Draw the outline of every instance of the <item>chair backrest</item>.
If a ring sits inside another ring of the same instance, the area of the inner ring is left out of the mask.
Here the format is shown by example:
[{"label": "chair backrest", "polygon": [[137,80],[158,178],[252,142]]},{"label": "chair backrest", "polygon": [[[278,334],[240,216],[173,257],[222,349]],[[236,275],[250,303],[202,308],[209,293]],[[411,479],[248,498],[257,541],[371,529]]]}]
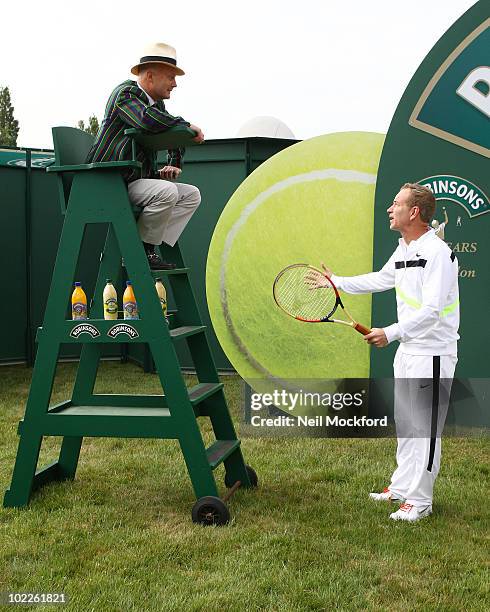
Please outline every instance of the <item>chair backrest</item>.
[{"label": "chair backrest", "polygon": [[[93,136],[79,129],[70,127],[61,126],[52,128],[53,139],[55,154],[55,162],[56,166],[86,164],[86,158],[95,140]],[[62,211],[66,209],[73,179],[73,173],[64,173],[59,175],[60,194]]]},{"label": "chair backrest", "polygon": [[58,127],[53,127],[52,130],[55,153],[55,159],[56,165],[72,165],[85,163],[87,155],[95,140],[93,136],[79,129],[70,127],[60,126]]}]

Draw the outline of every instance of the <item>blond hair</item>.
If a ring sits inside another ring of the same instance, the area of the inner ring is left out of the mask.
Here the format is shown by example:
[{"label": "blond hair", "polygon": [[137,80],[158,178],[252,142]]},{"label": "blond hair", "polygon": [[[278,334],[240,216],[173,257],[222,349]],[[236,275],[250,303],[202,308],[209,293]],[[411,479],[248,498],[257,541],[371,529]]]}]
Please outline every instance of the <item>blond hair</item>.
[{"label": "blond hair", "polygon": [[429,223],[435,213],[436,207],[436,202],[434,194],[429,187],[415,183],[405,183],[400,189],[409,189],[411,193],[411,198],[410,207],[417,206],[420,212],[420,217],[423,222]]}]

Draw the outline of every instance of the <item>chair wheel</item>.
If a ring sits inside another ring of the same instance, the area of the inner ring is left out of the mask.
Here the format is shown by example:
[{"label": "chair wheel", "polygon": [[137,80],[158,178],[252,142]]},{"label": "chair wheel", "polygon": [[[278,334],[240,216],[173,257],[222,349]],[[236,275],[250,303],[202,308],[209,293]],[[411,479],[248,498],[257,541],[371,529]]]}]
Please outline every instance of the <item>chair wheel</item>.
[{"label": "chair wheel", "polygon": [[[249,465],[245,465],[246,470],[250,481],[251,487],[258,487],[258,478],[256,473],[254,469]],[[230,488],[234,485],[234,481],[232,482],[228,474],[226,472],[224,481],[226,488]]]},{"label": "chair wheel", "polygon": [[192,519],[194,523],[205,525],[224,525],[228,523],[230,519],[230,514],[228,509],[224,502],[220,498],[212,496],[206,496],[197,500],[192,509]]},{"label": "chair wheel", "polygon": [[251,485],[251,487],[255,487],[254,488],[258,486],[258,478],[257,474],[254,469],[250,466],[246,464],[246,470],[248,474]]}]

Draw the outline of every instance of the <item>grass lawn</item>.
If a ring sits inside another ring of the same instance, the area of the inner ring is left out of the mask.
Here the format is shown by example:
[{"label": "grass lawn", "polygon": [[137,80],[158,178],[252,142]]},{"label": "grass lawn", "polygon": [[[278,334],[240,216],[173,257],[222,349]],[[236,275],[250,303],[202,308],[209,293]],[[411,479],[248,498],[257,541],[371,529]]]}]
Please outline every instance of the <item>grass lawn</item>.
[{"label": "grass lawn", "polygon": [[[233,518],[229,527],[202,527],[191,523],[190,510],[195,500],[177,441],[101,439],[85,439],[75,481],[49,485],[36,494],[27,510],[0,509],[0,592],[65,592],[70,599],[68,605],[49,608],[85,611],[205,610],[210,611],[271,610],[430,610],[453,611],[490,609],[488,590],[488,513],[489,443],[487,439],[444,439],[442,469],[437,482],[433,516],[415,525],[400,524],[389,520],[390,506],[369,501],[367,493],[385,486],[393,468],[395,440],[244,439],[242,445],[246,460],[259,475],[259,489],[238,491],[228,504]],[[0,368],[0,496],[8,488],[17,448],[17,421],[22,418],[32,370],[18,366]],[[135,365],[103,362],[96,391],[102,392],[161,393],[156,375],[144,374]],[[68,398],[76,364],[59,365],[53,402]],[[243,402],[239,377],[223,377],[226,393],[237,423]],[[40,465],[55,458],[60,441],[52,438],[44,441]],[[217,470],[217,479],[224,494],[222,467]]]}]

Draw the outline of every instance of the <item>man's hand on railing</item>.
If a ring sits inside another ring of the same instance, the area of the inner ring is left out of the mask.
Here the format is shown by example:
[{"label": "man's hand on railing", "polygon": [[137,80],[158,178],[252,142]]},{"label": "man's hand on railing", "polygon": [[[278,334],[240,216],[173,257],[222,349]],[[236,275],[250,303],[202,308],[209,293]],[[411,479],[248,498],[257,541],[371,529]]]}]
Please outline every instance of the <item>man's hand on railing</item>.
[{"label": "man's hand on railing", "polygon": [[195,132],[196,132],[196,136],[192,140],[199,144],[203,142],[204,140],[204,135],[202,131],[199,127],[196,126],[191,124],[189,128]]}]

